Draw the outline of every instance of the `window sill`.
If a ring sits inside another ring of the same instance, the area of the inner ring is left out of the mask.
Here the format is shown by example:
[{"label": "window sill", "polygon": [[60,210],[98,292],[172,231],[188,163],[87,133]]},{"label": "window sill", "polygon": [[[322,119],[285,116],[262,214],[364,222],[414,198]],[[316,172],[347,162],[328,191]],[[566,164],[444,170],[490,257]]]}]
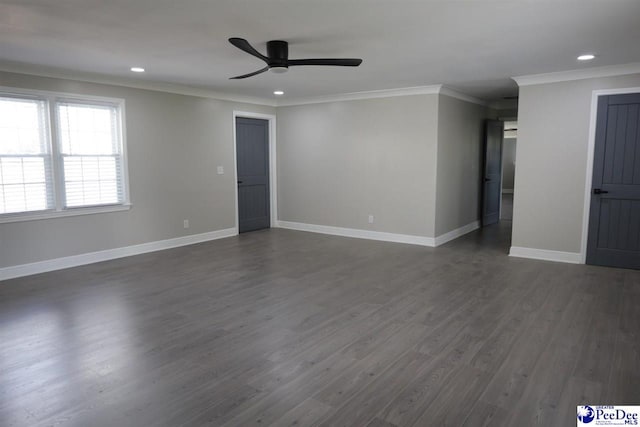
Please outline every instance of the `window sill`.
[{"label": "window sill", "polygon": [[118,205],[112,205],[88,207],[71,208],[60,211],[47,211],[23,213],[9,214],[0,215],[0,224],[6,223],[41,220],[64,217],[84,215],[96,214],[131,210],[132,204],[120,204]]}]

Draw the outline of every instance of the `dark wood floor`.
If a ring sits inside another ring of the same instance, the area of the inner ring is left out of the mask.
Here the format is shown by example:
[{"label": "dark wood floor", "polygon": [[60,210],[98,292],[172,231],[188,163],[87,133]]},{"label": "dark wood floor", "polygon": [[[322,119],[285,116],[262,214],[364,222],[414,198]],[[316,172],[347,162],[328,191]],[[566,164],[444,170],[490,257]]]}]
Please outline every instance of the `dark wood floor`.
[{"label": "dark wood floor", "polygon": [[640,272],[508,258],[509,229],[492,226],[435,249],[282,230],[268,230],[197,245],[14,280],[0,283],[0,426],[136,426],[269,425],[384,426],[575,425],[576,404],[640,404]]}]

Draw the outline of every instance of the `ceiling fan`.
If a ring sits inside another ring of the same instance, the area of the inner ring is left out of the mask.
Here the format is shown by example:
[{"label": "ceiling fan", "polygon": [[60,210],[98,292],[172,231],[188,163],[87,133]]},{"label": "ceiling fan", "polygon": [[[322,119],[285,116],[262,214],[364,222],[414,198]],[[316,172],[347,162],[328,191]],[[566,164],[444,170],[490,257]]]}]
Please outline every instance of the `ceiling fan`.
[{"label": "ceiling fan", "polygon": [[248,74],[232,77],[230,79],[242,79],[257,75],[270,70],[276,73],[282,73],[287,71],[290,66],[314,65],[331,66],[344,66],[357,67],[362,63],[362,59],[350,58],[334,58],[312,59],[288,59],[288,42],[279,40],[267,41],[267,56],[263,55],[254,48],[247,40],[240,38],[230,38],[229,42],[236,47],[264,61],[268,65],[257,71]]}]

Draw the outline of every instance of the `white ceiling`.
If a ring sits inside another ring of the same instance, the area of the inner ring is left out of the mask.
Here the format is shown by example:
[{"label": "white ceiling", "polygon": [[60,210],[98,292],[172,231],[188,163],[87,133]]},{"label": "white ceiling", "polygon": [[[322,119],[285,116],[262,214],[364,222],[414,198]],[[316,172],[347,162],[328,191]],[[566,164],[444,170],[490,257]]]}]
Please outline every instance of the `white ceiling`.
[{"label": "white ceiling", "polygon": [[[517,93],[517,87],[510,77],[640,61],[640,0],[579,0],[575,1],[477,0],[465,1],[387,0],[99,0],[0,0],[0,68],[58,69],[87,74],[193,86],[218,92],[271,99],[274,88],[284,90],[286,99],[365,91],[445,84],[470,95],[490,100]],[[245,38],[264,53],[266,40],[278,39],[289,40],[290,58],[321,57],[361,57],[364,63],[358,68],[334,67],[294,67],[284,74],[265,73],[245,80],[228,80],[232,76],[263,68],[263,63],[230,45],[226,40],[232,36]],[[576,55],[593,51],[598,57],[587,64],[576,62]],[[130,66],[144,66],[148,72],[133,76]]]}]

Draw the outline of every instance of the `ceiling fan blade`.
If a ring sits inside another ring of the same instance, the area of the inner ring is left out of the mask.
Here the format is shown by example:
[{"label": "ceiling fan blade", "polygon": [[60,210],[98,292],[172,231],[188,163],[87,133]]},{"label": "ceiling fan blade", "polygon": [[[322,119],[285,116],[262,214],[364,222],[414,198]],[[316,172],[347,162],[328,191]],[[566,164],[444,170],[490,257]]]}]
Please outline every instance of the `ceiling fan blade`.
[{"label": "ceiling fan blade", "polygon": [[246,78],[266,72],[269,68],[268,66],[261,69],[259,70],[248,74],[232,77],[229,79],[242,79]]},{"label": "ceiling fan blade", "polygon": [[354,67],[358,66],[362,63],[362,59],[350,58],[328,58],[324,59],[293,59],[288,61],[289,66],[313,65],[330,66],[347,66]]},{"label": "ceiling fan blade", "polygon": [[259,52],[252,46],[251,46],[247,40],[240,38],[228,38],[229,42],[236,47],[268,63],[268,58]]}]

